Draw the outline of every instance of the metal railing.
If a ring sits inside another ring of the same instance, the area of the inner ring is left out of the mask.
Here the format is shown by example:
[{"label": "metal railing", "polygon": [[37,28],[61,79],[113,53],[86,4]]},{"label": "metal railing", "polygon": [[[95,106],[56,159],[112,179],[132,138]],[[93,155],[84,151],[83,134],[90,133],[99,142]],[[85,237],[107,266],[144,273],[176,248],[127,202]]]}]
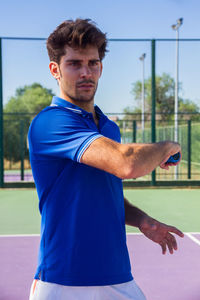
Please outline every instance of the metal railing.
[{"label": "metal railing", "polygon": [[[149,118],[149,122],[148,129],[151,134],[150,135],[151,139],[150,142],[154,142],[158,141],[158,129],[155,127],[159,127],[160,125],[158,121],[156,121],[156,45],[160,42],[175,42],[177,39],[109,39],[110,42],[146,42],[150,44],[151,52],[151,113]],[[39,41],[43,41],[47,39],[43,38],[36,38],[6,37],[0,37],[0,187],[6,186],[4,179],[4,173],[5,167],[4,167],[6,151],[7,143],[5,139],[6,123],[6,118],[8,121],[8,116],[3,114],[3,91],[2,52],[2,41],[7,40],[16,40]],[[19,148],[21,152],[20,165],[20,176],[22,182],[25,176],[24,169],[25,171],[25,163],[28,159],[28,153],[26,147],[25,138],[27,133],[26,128],[27,125],[21,114],[20,121],[17,126],[19,133]],[[188,135],[187,144],[188,149],[187,154],[187,160],[183,159],[187,162],[187,182],[185,183],[185,180],[182,180],[182,184],[186,184],[191,185],[193,178],[193,169],[195,169],[192,164],[193,164],[193,143],[192,139],[193,131],[193,121],[187,123],[187,137]],[[128,122],[132,124],[132,132],[129,128],[132,136],[132,141],[138,142],[140,122],[138,119],[133,119],[128,121]],[[154,171],[151,176],[148,180],[142,180],[147,184],[154,186],[159,184],[159,180],[155,177],[159,175]],[[179,41],[184,42],[200,42],[200,39],[179,39]],[[197,186],[199,178],[193,183]],[[179,180],[175,183],[180,184],[181,180]],[[118,121],[124,123],[126,120]],[[174,184],[174,180],[170,182]],[[194,162],[197,164],[199,162]]]}]

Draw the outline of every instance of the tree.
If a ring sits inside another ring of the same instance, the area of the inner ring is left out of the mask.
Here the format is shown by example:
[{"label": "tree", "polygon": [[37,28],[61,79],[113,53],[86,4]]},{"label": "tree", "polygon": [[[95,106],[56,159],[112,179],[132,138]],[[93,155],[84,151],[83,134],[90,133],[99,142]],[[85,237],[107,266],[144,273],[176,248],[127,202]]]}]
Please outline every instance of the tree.
[{"label": "tree", "polygon": [[53,94],[52,90],[44,88],[41,84],[37,83],[35,83],[29,86],[25,86],[22,88],[18,88],[14,97],[11,97],[7,104],[5,105],[4,110],[5,113],[15,112],[32,113],[37,113],[50,104],[52,99]]},{"label": "tree", "polygon": [[22,134],[22,129],[24,132],[24,148],[26,149],[25,154],[27,158],[28,154],[26,144],[27,138],[27,134],[30,123],[35,114],[36,114],[51,103],[53,94],[52,90],[44,88],[41,84],[35,82],[34,84],[20,88],[16,90],[15,96],[11,97],[7,103],[4,108],[4,154],[5,158],[11,161],[16,162],[20,160],[21,149],[20,148],[21,141],[20,140],[20,134]]},{"label": "tree", "polygon": [[179,120],[183,119],[186,120],[192,119],[190,120],[194,121],[200,121],[200,117],[198,113],[200,112],[198,105],[191,101],[187,99],[185,99],[179,103],[179,111],[183,114],[179,116]]},{"label": "tree", "polygon": [[[169,120],[173,120],[174,116],[174,103],[175,83],[173,78],[168,74],[164,73],[160,76],[156,76],[156,112],[158,115],[160,120],[165,121]],[[127,108],[126,107],[124,111],[126,115],[127,112],[135,112],[139,110],[141,113],[141,98],[142,82],[138,81],[133,84],[132,93],[136,102],[136,107],[133,109]],[[197,105],[191,101],[179,98],[179,112],[183,112],[194,113],[199,112],[199,109]],[[144,82],[145,88],[145,113],[151,113],[151,77]],[[181,85],[179,85],[179,92],[181,89]]]}]

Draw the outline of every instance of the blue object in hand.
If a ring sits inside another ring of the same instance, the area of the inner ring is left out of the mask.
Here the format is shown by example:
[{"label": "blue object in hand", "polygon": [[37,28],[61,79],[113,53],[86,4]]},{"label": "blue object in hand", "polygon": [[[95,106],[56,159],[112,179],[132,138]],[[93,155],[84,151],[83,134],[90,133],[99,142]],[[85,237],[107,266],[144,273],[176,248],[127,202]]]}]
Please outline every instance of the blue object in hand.
[{"label": "blue object in hand", "polygon": [[169,159],[168,159],[166,163],[175,163],[179,162],[181,156],[179,151],[178,153],[177,153],[172,156],[171,155]]}]

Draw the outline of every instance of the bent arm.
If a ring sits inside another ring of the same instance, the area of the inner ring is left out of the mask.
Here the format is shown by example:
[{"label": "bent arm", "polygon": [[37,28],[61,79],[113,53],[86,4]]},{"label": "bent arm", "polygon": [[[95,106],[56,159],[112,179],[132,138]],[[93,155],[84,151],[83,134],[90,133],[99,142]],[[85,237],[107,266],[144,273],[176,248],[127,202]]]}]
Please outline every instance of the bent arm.
[{"label": "bent arm", "polygon": [[130,178],[136,178],[147,174],[154,170],[157,166],[161,165],[166,162],[169,157],[180,151],[180,146],[178,143],[170,142],[162,142],[151,144],[140,144],[136,143],[132,144],[121,144],[114,141],[105,137],[101,137],[93,142],[86,150],[83,154],[81,158],[81,162],[90,166],[101,169],[123,179]]},{"label": "bent arm", "polygon": [[128,200],[124,198],[125,214],[125,220],[126,224],[132,226],[136,227],[148,238],[154,242],[160,245],[162,249],[162,253],[165,254],[168,248],[170,253],[173,254],[173,250],[177,250],[177,242],[175,236],[172,234],[176,234],[180,237],[184,237],[184,235],[180,230],[173,226],[162,223],[156,220],[149,216],[144,212],[139,209],[128,202]]}]

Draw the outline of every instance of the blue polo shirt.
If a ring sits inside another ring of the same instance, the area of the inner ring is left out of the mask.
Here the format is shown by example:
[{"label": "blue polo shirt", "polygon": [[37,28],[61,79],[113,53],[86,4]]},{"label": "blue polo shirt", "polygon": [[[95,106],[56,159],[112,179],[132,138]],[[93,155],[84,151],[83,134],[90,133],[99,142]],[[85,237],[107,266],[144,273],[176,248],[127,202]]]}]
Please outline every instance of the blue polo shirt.
[{"label": "blue polo shirt", "polygon": [[89,145],[95,140],[104,136],[114,140],[120,143],[120,134],[118,126],[106,117],[96,105],[95,109],[99,119],[99,129],[95,124],[92,114],[58,97],[53,97],[52,104],[37,115],[32,122],[28,134],[31,165],[39,199],[39,207],[41,215],[41,238],[38,261],[38,265],[35,278],[49,282],[72,286],[86,286],[118,284],[132,280],[129,257],[126,244],[124,200],[121,179],[104,171],[80,163],[81,157]]}]

